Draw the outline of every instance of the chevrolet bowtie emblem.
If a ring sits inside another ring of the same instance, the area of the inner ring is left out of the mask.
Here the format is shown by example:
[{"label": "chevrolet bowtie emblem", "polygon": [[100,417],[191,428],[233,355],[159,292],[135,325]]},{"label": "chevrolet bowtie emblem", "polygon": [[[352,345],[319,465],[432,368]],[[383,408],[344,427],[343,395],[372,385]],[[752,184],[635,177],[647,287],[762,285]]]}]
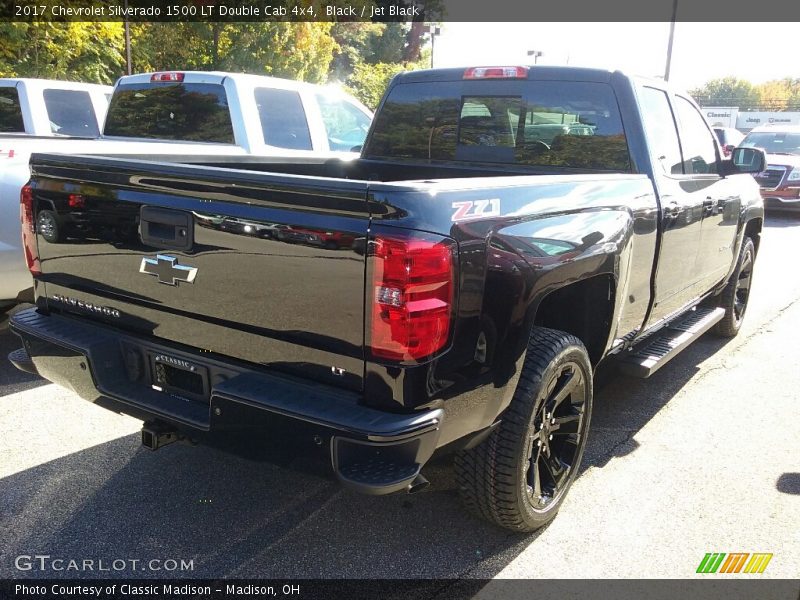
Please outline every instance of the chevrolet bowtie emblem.
[{"label": "chevrolet bowtie emblem", "polygon": [[157,255],[155,259],[143,257],[140,267],[140,272],[158,277],[159,283],[177,286],[179,282],[193,283],[197,273],[198,269],[195,267],[186,266],[177,264],[177,258],[172,256],[164,255]]}]

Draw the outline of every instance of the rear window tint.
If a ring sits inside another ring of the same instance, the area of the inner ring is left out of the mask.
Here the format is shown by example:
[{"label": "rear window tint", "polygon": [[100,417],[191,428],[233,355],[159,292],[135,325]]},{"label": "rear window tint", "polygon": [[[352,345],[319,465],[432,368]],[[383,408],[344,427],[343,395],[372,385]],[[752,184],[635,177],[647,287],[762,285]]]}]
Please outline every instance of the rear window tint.
[{"label": "rear window tint", "polygon": [[111,136],[134,137],[184,141],[224,143],[229,144],[234,143],[233,129],[225,89],[221,84],[196,83],[144,83],[119,85],[113,94],[106,119],[104,134]]},{"label": "rear window tint", "polygon": [[[627,143],[614,93],[609,85],[600,83],[551,81],[527,81],[514,83],[472,82],[408,83],[394,87],[377,116],[374,130],[365,157],[436,161],[459,161],[559,167],[593,170],[629,171],[631,167]],[[493,94],[494,90],[516,93]]]},{"label": "rear window tint", "polygon": [[15,88],[0,88],[0,132],[11,133],[24,133],[24,124],[18,94]]},{"label": "rear window tint", "polygon": [[264,142],[269,145],[283,148],[299,150],[312,150],[312,145],[306,115],[299,95],[296,91],[266,88],[257,88],[254,93],[260,117],[263,132]]},{"label": "rear window tint", "polygon": [[43,95],[52,133],[60,135],[91,137],[97,137],[99,133],[96,116],[89,92],[85,91],[54,89],[44,89]]}]

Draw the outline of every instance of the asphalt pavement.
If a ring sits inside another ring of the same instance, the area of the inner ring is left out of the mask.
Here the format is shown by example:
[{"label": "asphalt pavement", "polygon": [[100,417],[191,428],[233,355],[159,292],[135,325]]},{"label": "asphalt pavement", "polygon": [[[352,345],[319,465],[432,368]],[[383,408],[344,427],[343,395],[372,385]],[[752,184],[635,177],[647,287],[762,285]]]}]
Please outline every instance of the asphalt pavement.
[{"label": "asphalt pavement", "polygon": [[[426,469],[431,490],[414,496],[366,497],[349,492],[309,468],[299,472],[222,453],[210,448],[174,445],[154,453],[140,447],[138,421],[92,406],[69,391],[0,365],[0,577],[108,577],[413,578],[691,578],[708,552],[773,553],[763,577],[792,579],[800,577],[800,340],[800,272],[796,263],[800,218],[770,218],[766,221],[750,305],[741,335],[727,342],[707,335],[646,381],[613,374],[598,393],[583,469],[555,522],[542,531],[527,535],[512,534],[469,516],[461,509],[451,468],[446,462]],[[20,557],[38,554],[69,560],[127,560],[122,570],[58,572],[20,569]],[[7,332],[0,335],[0,355],[18,347]],[[191,561],[191,570],[169,569],[171,561]]]}]

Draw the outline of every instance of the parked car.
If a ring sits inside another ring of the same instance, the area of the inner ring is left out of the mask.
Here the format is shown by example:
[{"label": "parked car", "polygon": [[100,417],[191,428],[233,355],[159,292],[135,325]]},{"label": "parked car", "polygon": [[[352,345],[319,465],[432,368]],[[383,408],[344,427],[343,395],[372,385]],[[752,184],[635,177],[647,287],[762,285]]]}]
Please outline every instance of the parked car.
[{"label": "parked car", "polygon": [[[169,160],[178,156],[212,157],[217,161],[245,155],[356,158],[351,150],[363,143],[373,114],[353,97],[333,87],[268,77],[234,73],[170,72],[139,74],[120,78],[114,86],[102,136],[96,139],[46,139],[16,135],[0,144],[8,144],[0,158],[0,312],[29,295],[32,282],[21,255],[18,209],[20,190],[30,177],[28,162],[31,152],[42,151],[70,154],[97,154]],[[139,222],[126,216],[120,223],[114,211],[98,212],[98,201],[91,196],[77,197],[51,200],[38,214],[37,225],[46,240],[57,243],[69,237],[83,238],[109,231],[135,233]],[[50,92],[43,82],[19,81],[14,87],[0,88],[0,122],[14,128],[10,111],[2,107],[29,106],[38,90],[45,108]],[[109,87],[70,83],[93,91],[98,118]],[[81,128],[62,121],[58,133],[85,131]],[[41,125],[42,118],[30,119],[23,114],[22,122]],[[91,138],[99,134],[96,126],[84,129]],[[3,98],[9,98],[16,94],[13,104],[3,104]],[[59,98],[71,91],[58,88]],[[69,101],[75,106],[81,105],[74,97]]]},{"label": "parked car", "polygon": [[20,136],[52,137],[67,136],[95,138],[100,134],[113,88],[109,86],[76,82],[21,78],[0,78],[0,158],[13,156],[14,144],[11,140]]},{"label": "parked car", "polygon": [[[27,265],[36,280],[37,307],[12,316],[11,327],[24,343],[9,359],[19,368],[73,389],[84,399],[143,420],[142,444],[153,451],[180,440],[252,449],[277,436],[297,455],[320,454],[343,485],[368,494],[421,491],[428,483],[421,471],[435,454],[455,453],[456,478],[467,508],[491,522],[515,531],[531,531],[553,520],[579,470],[591,422],[594,369],[612,360],[631,376],[648,377],[708,330],[727,338],[738,333],[747,308],[764,215],[757,184],[750,175],[766,165],[763,150],[737,147],[732,160],[722,158],[713,132],[690,97],[665,83],[602,70],[539,66],[425,70],[395,76],[380,105],[359,160],[347,161],[248,160],[223,166],[45,154],[32,156],[32,178],[21,195]],[[48,242],[33,224],[50,201],[77,193],[105,208],[140,219],[140,235],[135,244],[122,239],[99,240],[78,258],[70,244]],[[198,225],[197,215],[284,226],[283,237],[340,233],[352,246],[301,251],[297,246]],[[586,126],[542,140],[550,131],[519,132],[529,106],[552,122],[578,122]],[[477,137],[460,120],[485,117]],[[463,105],[481,105],[487,115],[463,115]]]},{"label": "parked car", "polygon": [[714,127],[714,132],[718,139],[724,155],[726,157],[730,157],[734,149],[741,143],[745,136],[742,132],[734,128],[718,127]]},{"label": "parked car", "polygon": [[780,125],[767,125],[756,128],[749,132],[740,145],[744,147],[755,147],[764,149],[767,154],[767,165],[765,170],[755,175],[765,202],[765,207],[769,210],[779,212],[800,212],[800,126]]}]

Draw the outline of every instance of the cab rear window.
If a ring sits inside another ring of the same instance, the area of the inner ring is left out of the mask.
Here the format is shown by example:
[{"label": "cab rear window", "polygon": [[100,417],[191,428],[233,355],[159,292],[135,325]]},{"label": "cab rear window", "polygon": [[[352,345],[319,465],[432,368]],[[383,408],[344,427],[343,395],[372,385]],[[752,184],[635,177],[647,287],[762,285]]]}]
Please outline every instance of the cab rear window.
[{"label": "cab rear window", "polygon": [[149,138],[168,140],[223,143],[234,143],[233,129],[225,89],[221,84],[194,83],[142,83],[119,85],[113,94],[106,119],[104,134],[110,136]]},{"label": "cab rear window", "polygon": [[22,113],[20,104],[18,94],[15,88],[0,88],[0,132],[9,133],[25,133]]},{"label": "cab rear window", "polygon": [[492,83],[453,82],[401,84],[394,87],[376,118],[376,124],[365,155],[371,158],[494,163],[593,170],[630,171],[631,165],[627,142],[613,89],[607,84],[586,82],[525,81],[501,86],[504,93],[492,94]]}]

